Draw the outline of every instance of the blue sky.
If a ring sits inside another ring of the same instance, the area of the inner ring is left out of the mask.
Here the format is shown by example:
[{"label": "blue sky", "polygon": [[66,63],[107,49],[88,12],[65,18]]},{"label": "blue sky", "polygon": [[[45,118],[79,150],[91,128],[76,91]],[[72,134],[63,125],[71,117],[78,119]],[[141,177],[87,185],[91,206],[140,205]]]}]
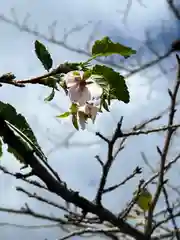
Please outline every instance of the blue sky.
[{"label": "blue sky", "polygon": [[[45,87],[33,86],[28,86],[23,90],[8,86],[0,87],[1,101],[6,101],[17,107],[17,110],[26,116],[44,150],[48,155],[50,162],[70,187],[79,190],[81,194],[91,199],[94,197],[100,174],[100,169],[94,157],[98,153],[102,159],[106,159],[106,145],[94,136],[95,131],[101,131],[105,136],[110,136],[120,117],[124,115],[124,128],[127,129],[142,120],[152,116],[165,108],[169,102],[166,91],[168,86],[171,86],[175,77],[175,71],[167,76],[161,76],[153,85],[151,99],[146,99],[151,86],[145,75],[136,75],[128,79],[128,83],[131,94],[131,103],[127,105],[120,103],[113,103],[111,113],[105,113],[98,118],[95,125],[89,125],[87,131],[76,133],[71,139],[71,143],[68,148],[63,146],[64,141],[70,133],[75,131],[69,122],[57,122],[55,116],[68,108],[68,100],[62,93],[57,96],[53,102],[61,109],[59,110],[44,102],[44,98],[51,91]],[[41,32],[47,33],[47,26],[57,19],[56,36],[61,39],[63,35],[64,29],[70,29],[76,25],[83,24],[89,21],[93,23],[101,21],[96,33],[96,38],[105,35],[121,40],[126,44],[135,47],[140,45],[145,38],[144,30],[148,29],[153,33],[154,44],[161,44],[161,22],[165,21],[167,36],[172,39],[179,34],[179,23],[174,20],[163,0],[156,1],[142,1],[146,7],[140,6],[138,2],[134,1],[125,26],[121,21],[123,16],[117,12],[124,8],[126,3],[120,6],[119,1],[101,0],[97,1],[93,0],[89,1],[76,0],[62,1],[46,1],[42,3],[35,1],[22,0],[16,1],[9,0],[1,4],[0,14],[11,17],[10,8],[14,7],[21,22],[29,11],[31,15],[28,26],[33,26],[36,22]],[[0,21],[1,33],[1,42],[0,51],[1,59],[0,70],[2,74],[11,71],[19,78],[26,78],[42,74],[44,70],[35,55],[33,48],[33,44],[36,38],[26,33],[19,32],[16,28]],[[143,165],[140,152],[144,150],[155,166],[157,162],[156,145],[162,146],[163,135],[154,135],[150,137],[142,137],[130,139],[126,148],[120,155],[114,164],[110,173],[108,184],[120,182],[128,173],[133,171],[137,164]],[[27,200],[35,210],[52,213],[57,216],[59,214],[50,208],[47,212],[47,207],[37,202],[31,201],[15,191],[15,186],[22,183],[0,173],[0,188],[2,192],[0,203],[4,206],[20,208]],[[18,240],[25,236],[27,240],[32,239],[54,239],[63,235],[59,229],[31,230],[24,231],[16,229],[4,228],[1,232],[3,239],[10,239],[16,235]],[[138,179],[112,194],[105,197],[105,206],[115,211],[121,209],[126,200],[130,198],[133,190],[138,183]],[[64,61],[80,61],[87,58],[44,41],[52,55],[55,66]],[[91,23],[87,28],[73,35],[68,41],[70,45],[79,47],[83,46],[93,27]],[[6,154],[1,163],[10,169],[16,171],[19,166],[10,154]],[[32,219],[12,218],[2,213],[2,220],[30,224],[41,223]],[[164,62],[165,67],[174,66],[175,61],[173,56]],[[159,73],[158,68],[149,69],[148,75]],[[148,51],[144,48],[144,57],[149,58]],[[177,150],[178,142],[177,140],[171,155]],[[161,121],[161,125],[166,122],[166,117]],[[30,187],[23,184],[29,190],[35,191]],[[52,152],[53,145],[57,145],[56,149]],[[175,172],[172,180],[177,180]],[[144,177],[148,173],[144,168]],[[161,14],[158,13],[161,8]]]}]

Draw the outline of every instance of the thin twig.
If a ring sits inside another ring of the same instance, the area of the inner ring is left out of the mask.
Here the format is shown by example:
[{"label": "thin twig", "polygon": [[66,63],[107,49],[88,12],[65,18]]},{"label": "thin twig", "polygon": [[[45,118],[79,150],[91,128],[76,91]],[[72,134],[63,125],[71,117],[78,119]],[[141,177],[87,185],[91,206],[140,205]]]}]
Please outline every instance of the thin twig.
[{"label": "thin twig", "polygon": [[100,229],[92,228],[89,228],[85,229],[81,229],[77,231],[75,231],[61,238],[58,239],[61,240],[65,240],[72,237],[77,236],[79,236],[85,234],[91,233],[95,234],[100,233],[118,233],[119,231],[119,229],[118,228],[114,228]]},{"label": "thin twig", "polygon": [[180,236],[178,228],[176,222],[174,215],[173,210],[171,206],[168,198],[168,194],[165,187],[163,187],[163,191],[165,200],[167,206],[167,210],[169,214],[169,215],[171,218],[172,224],[174,228],[174,230],[177,240],[180,240]]},{"label": "thin twig", "polygon": [[[67,185],[62,182],[59,182],[52,173],[48,171],[48,170],[38,158],[34,154],[29,155],[29,154],[20,141],[14,133],[9,127],[3,119],[0,119],[0,130],[4,140],[9,146],[14,147],[20,152],[28,164],[32,169],[35,175],[45,183],[50,192],[52,192],[56,194],[70,204],[71,203],[83,210],[83,213],[90,213],[98,216],[101,221],[106,221],[114,225],[114,227],[118,227],[121,231],[121,232],[136,238],[140,240],[145,240],[144,234],[140,231],[126,222],[122,219],[118,219],[114,214],[107,209],[102,206],[100,206],[79,195],[79,193],[68,188]],[[117,129],[116,134],[113,136],[112,143],[116,141],[117,137],[121,137],[120,132],[121,122],[120,122]]]},{"label": "thin twig", "polygon": [[11,208],[0,207],[0,212],[6,212],[10,214],[14,214],[30,216],[40,219],[47,220],[60,223],[63,224],[67,224],[67,221],[64,220],[60,218],[50,216],[43,214],[38,213],[34,211],[28,207],[27,209],[27,207],[19,209],[15,209]]},{"label": "thin twig", "polygon": [[62,210],[66,212],[70,213],[69,210],[61,205],[58,204],[52,201],[40,196],[36,193],[33,194],[26,190],[21,187],[16,187],[16,190],[25,194],[29,197],[31,198],[35,198],[37,200],[45,203],[52,206]]},{"label": "thin twig", "polygon": [[162,127],[152,129],[144,130],[135,131],[129,132],[123,132],[123,137],[135,136],[142,135],[146,135],[148,134],[161,132],[166,131],[168,130],[173,131],[180,127],[180,124],[171,124],[173,125],[164,126],[160,126]]},{"label": "thin twig", "polygon": [[116,189],[125,184],[130,180],[132,179],[137,175],[142,173],[142,172],[141,168],[137,167],[136,167],[134,171],[121,182],[120,183],[107,188],[103,190],[103,194],[108,193],[115,190]]},{"label": "thin twig", "polygon": [[167,2],[169,6],[169,7],[172,11],[177,19],[180,20],[180,10],[179,12],[178,7],[175,6],[174,1],[175,0],[167,0]]},{"label": "thin twig", "polygon": [[36,229],[40,229],[39,230],[43,228],[55,228],[53,227],[58,228],[60,227],[60,224],[54,224],[38,225],[28,225],[16,224],[5,222],[0,222],[0,227],[12,227],[24,229],[34,229],[32,230]]},{"label": "thin twig", "polygon": [[[74,52],[85,56],[89,58],[91,55],[88,51],[69,45],[65,42],[63,40],[59,40],[54,36],[52,34],[49,36],[46,35],[38,31],[38,29],[34,29],[30,28],[27,24],[24,24],[24,20],[22,24],[20,24],[13,16],[13,19],[11,19],[2,14],[0,16],[0,20],[15,27],[22,32],[26,32],[44,40],[51,43],[64,48],[72,52]],[[119,70],[124,70],[129,72],[125,75],[126,78],[131,77],[131,76],[144,70],[154,66],[161,61],[165,59],[170,56],[171,52],[172,51],[167,51],[167,52],[158,58],[154,60],[148,62],[137,68],[133,70],[129,70],[124,67],[124,64],[121,65],[114,62],[110,60],[97,59],[97,62],[108,65],[115,68]]]},{"label": "thin twig", "polygon": [[[21,180],[32,185],[43,189],[47,191],[49,191],[47,187],[43,185],[36,181],[27,179],[28,178],[21,178]],[[8,170],[3,166],[0,165],[0,170],[4,172],[4,173],[16,178],[16,173],[13,173]]]},{"label": "thin twig", "polygon": [[[161,154],[160,155],[161,159],[159,175],[157,187],[155,194],[149,209],[148,214],[148,218],[147,223],[145,228],[146,236],[147,234],[149,237],[152,232],[152,225],[153,213],[163,188],[164,182],[164,173],[166,160],[170,144],[172,136],[173,136],[174,130],[173,128],[169,128],[167,131],[167,135],[165,139],[164,146]],[[178,56],[176,54],[178,66],[177,76],[177,80],[174,89],[174,90],[172,93],[169,89],[169,93],[171,100],[171,109],[169,114],[168,125],[168,126],[172,126],[173,124],[175,113],[176,99],[180,85],[180,60]]]},{"label": "thin twig", "polygon": [[117,139],[122,136],[121,127],[123,118],[122,117],[118,124],[114,134],[113,135],[112,139],[109,141],[108,139],[108,154],[106,163],[105,163],[102,171],[102,175],[100,181],[99,187],[96,196],[96,202],[99,206],[101,204],[101,200],[103,192],[107,179],[108,174],[114,159],[113,156],[113,151],[114,145]]}]

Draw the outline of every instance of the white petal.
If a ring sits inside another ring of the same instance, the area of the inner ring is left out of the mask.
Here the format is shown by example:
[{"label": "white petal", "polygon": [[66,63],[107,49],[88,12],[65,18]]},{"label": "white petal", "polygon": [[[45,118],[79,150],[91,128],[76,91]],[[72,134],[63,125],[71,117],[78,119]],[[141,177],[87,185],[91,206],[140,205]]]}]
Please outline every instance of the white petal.
[{"label": "white petal", "polygon": [[83,114],[79,112],[78,116],[79,118],[79,123],[81,127],[82,130],[84,130],[86,125],[86,122]]},{"label": "white petal", "polygon": [[79,86],[76,85],[76,86],[71,87],[69,90],[69,97],[72,102],[76,102],[77,103],[81,106],[85,104],[85,103],[91,99],[91,94],[87,87],[84,87],[82,91],[79,87]]},{"label": "white petal", "polygon": [[88,88],[91,93],[91,96],[97,98],[95,97],[100,97],[102,93],[102,89],[98,84],[94,83],[87,85]]},{"label": "white petal", "polygon": [[91,115],[91,105],[87,103],[85,106],[84,111],[86,115]]},{"label": "white petal", "polygon": [[81,127],[82,130],[85,130],[86,124],[84,120],[83,119],[79,119],[79,123]]},{"label": "white petal", "polygon": [[81,107],[83,105],[88,101],[91,100],[91,94],[87,87],[84,87],[83,91],[80,92],[79,99],[77,101]]},{"label": "white petal", "polygon": [[101,106],[100,105],[101,100],[100,97],[96,97],[98,98],[93,98],[89,101],[88,102],[88,103],[93,104],[93,105],[99,107],[97,106]]},{"label": "white petal", "polygon": [[97,115],[98,109],[96,106],[92,106],[91,111],[91,118],[93,122],[94,122]]},{"label": "white petal", "polygon": [[81,91],[78,84],[73,85],[72,87],[70,87],[68,92],[70,100],[73,102],[77,102],[81,96]]},{"label": "white petal", "polygon": [[72,71],[68,72],[66,75],[65,73],[64,79],[66,84],[68,88],[73,86],[79,82],[80,80],[81,82],[81,75],[78,71],[77,73],[79,73],[79,76],[74,74],[74,71]]},{"label": "white petal", "polygon": [[84,106],[80,106],[78,109],[79,111],[85,113],[85,109],[86,105],[82,105]]},{"label": "white petal", "polygon": [[95,106],[91,104],[88,103],[83,106],[79,107],[79,111],[81,111],[85,113],[86,115],[90,116],[90,117],[94,123],[98,110],[99,109]]}]

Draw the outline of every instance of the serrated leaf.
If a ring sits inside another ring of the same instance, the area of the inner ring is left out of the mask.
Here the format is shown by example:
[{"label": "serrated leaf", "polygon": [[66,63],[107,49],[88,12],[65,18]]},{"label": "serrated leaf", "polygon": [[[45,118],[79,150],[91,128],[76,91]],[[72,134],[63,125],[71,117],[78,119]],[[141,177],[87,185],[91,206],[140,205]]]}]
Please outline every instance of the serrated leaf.
[{"label": "serrated leaf", "polygon": [[49,96],[44,99],[44,101],[47,101],[45,102],[50,101],[54,98],[55,94],[55,89],[53,87],[52,91]]},{"label": "serrated leaf", "polygon": [[57,116],[57,118],[65,118],[69,116],[70,116],[71,113],[69,112],[65,112],[62,114]]},{"label": "serrated leaf", "polygon": [[46,159],[46,158],[38,143],[36,138],[32,130],[26,120],[25,117],[20,114],[17,113],[15,108],[11,105],[0,101],[0,116],[4,118],[9,123],[11,128],[19,134],[24,141],[28,142],[34,149],[38,155],[40,157],[44,159]]},{"label": "serrated leaf", "polygon": [[99,78],[95,78],[96,83],[100,85],[103,89],[104,92],[107,92],[108,96],[109,94],[110,99],[117,99],[124,102],[125,103],[129,103],[130,98],[129,93],[124,77],[117,72],[116,73],[113,69],[103,65],[95,65],[92,70],[92,74],[102,76]]},{"label": "serrated leaf", "polygon": [[79,130],[78,122],[77,119],[77,115],[72,115],[72,122],[74,127],[78,130]]},{"label": "serrated leaf", "polygon": [[40,41],[36,40],[35,43],[35,52],[38,58],[41,62],[45,69],[48,71],[52,68],[53,62],[53,61],[50,54],[46,48]]},{"label": "serrated leaf", "polygon": [[109,56],[113,54],[118,54],[125,57],[126,58],[130,57],[131,55],[136,53],[136,51],[129,47],[123,45],[119,43],[113,43],[109,37],[104,37],[103,39],[95,41],[95,42],[92,48],[92,56],[98,57],[103,56]]},{"label": "serrated leaf", "polygon": [[0,138],[0,158],[1,158],[3,154],[2,147],[3,147],[2,144],[2,140]]}]

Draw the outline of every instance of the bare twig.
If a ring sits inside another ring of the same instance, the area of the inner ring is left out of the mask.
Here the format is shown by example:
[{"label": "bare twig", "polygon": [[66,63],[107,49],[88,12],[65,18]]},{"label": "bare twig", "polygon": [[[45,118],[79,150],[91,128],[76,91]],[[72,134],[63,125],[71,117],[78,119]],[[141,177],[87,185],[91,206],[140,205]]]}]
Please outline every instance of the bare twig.
[{"label": "bare twig", "polygon": [[[134,2],[132,0],[128,0],[125,10],[117,10],[118,13],[122,13],[123,15],[123,19],[122,20],[125,25],[128,18],[129,13],[132,6],[132,2]],[[137,1],[140,5],[141,6],[146,7],[145,4],[143,4],[141,0],[137,0]]]},{"label": "bare twig", "polygon": [[[165,165],[164,170],[164,174],[170,169],[172,165],[176,163],[180,158],[180,154],[179,154],[174,158],[176,159],[174,159]],[[149,177],[151,178],[146,181],[145,182],[143,187],[145,187],[155,179],[159,176],[159,172],[156,173],[152,175],[154,176]]]},{"label": "bare twig", "polygon": [[0,86],[2,86],[2,83],[16,86],[17,87],[25,87],[25,85],[21,83],[17,83],[14,81],[15,77],[14,74],[10,73],[6,73],[8,74],[2,74],[4,75],[0,76]]},{"label": "bare twig", "polygon": [[33,198],[37,200],[45,203],[59,209],[64,211],[70,213],[68,209],[63,206],[52,201],[40,196],[36,193],[33,194],[26,190],[21,187],[16,187],[16,190],[23,193],[27,195],[28,197]]},{"label": "bare twig", "polygon": [[[21,180],[27,183],[40,188],[45,189],[43,190],[48,190],[46,186],[43,185],[36,181],[27,179],[26,178],[22,178]],[[4,172],[4,173],[16,178],[16,173],[13,173],[8,170],[4,167],[0,165],[0,170]]]},{"label": "bare twig", "polygon": [[49,228],[54,228],[54,227],[56,228],[60,226],[60,224],[52,224],[36,225],[28,225],[16,224],[5,222],[0,222],[0,227],[12,227],[24,229],[34,229],[32,230],[36,229]]},{"label": "bare twig", "polygon": [[[141,152],[141,157],[142,155],[143,160],[145,163],[150,169],[152,173],[156,173],[156,171],[150,163],[147,158],[145,154],[146,153]],[[177,187],[175,187],[171,184],[168,182],[165,184],[174,191],[179,195],[180,195],[180,190],[177,189]],[[175,158],[175,162],[173,163],[177,162],[178,158],[179,160],[179,155],[178,153],[177,158]],[[169,165],[171,166],[174,164]]]},{"label": "bare twig", "polygon": [[63,224],[67,224],[67,221],[63,220],[63,219],[50,216],[43,214],[38,213],[34,211],[28,207],[23,208],[19,209],[14,209],[10,208],[0,207],[0,212],[6,212],[10,214],[10,213],[12,214],[25,215],[34,217],[40,219],[47,220]]},{"label": "bare twig", "polygon": [[[163,224],[166,223],[172,219],[172,217],[170,216],[166,217],[168,218],[163,218],[163,220],[158,222],[158,223],[153,226],[152,230],[154,233],[155,228],[156,229]],[[175,217],[173,218],[180,217],[180,211],[179,211],[173,215]],[[175,231],[170,231],[173,232]]]},{"label": "bare twig", "polygon": [[148,129],[150,130],[144,130],[144,131],[142,130],[129,132],[125,132],[123,133],[123,137],[135,136],[140,135],[145,135],[153,133],[163,132],[164,130],[164,132],[168,130],[174,131],[178,128],[180,127],[180,124],[176,124],[172,125],[162,126],[158,128]]},{"label": "bare twig", "polygon": [[131,174],[124,179],[123,181],[118,184],[114,185],[103,190],[103,194],[108,193],[115,190],[116,189],[121,186],[125,184],[130,180],[132,179],[137,175],[142,173],[141,168],[137,167],[136,167],[132,174]]},{"label": "bare twig", "polygon": [[104,163],[103,162],[98,155],[96,156],[95,157],[103,169],[104,166]]},{"label": "bare twig", "polygon": [[96,234],[99,233],[117,233],[119,232],[118,228],[114,228],[100,229],[92,228],[89,228],[85,229],[81,229],[77,231],[75,231],[61,238],[58,239],[61,240],[65,240],[72,237],[77,236],[78,236],[90,233]]},{"label": "bare twig", "polygon": [[175,0],[167,0],[167,2],[169,6],[169,7],[172,11],[177,19],[180,20],[180,10],[179,12],[178,7],[175,6],[174,1]]},{"label": "bare twig", "polygon": [[168,194],[165,187],[163,187],[163,191],[166,204],[167,208],[167,212],[168,212],[170,217],[171,217],[172,224],[174,228],[174,230],[176,237],[177,240],[180,240],[180,236],[178,228],[176,222],[174,215],[173,210],[171,206],[168,198]]},{"label": "bare twig", "polygon": [[[12,15],[13,19],[11,19],[2,14],[0,16],[0,20],[5,22],[15,27],[22,32],[26,32],[31,34],[46,41],[62,47],[72,52],[76,52],[77,53],[85,56],[89,58],[91,55],[89,52],[83,49],[80,49],[67,44],[67,43],[62,40],[58,40],[54,35],[50,34],[50,36],[48,36],[40,32],[39,32],[37,28],[33,29],[31,29],[27,24],[24,24],[24,20],[21,25],[18,20],[13,16]],[[168,51],[156,59],[143,64],[139,67],[135,69],[131,70],[128,69],[124,67],[124,64],[121,64],[121,65],[111,61],[112,60],[107,60],[97,59],[97,62],[104,64],[106,64],[119,70],[124,70],[127,72],[129,72],[124,76],[127,78],[131,76],[144,70],[154,66],[161,61],[166,58],[169,57],[172,51]]]},{"label": "bare twig", "polygon": [[[33,170],[34,174],[44,182],[49,190],[51,192],[55,193],[67,202],[72,203],[83,210],[83,212],[90,213],[94,214],[94,215],[98,216],[101,221],[105,221],[109,222],[115,226],[113,227],[118,227],[121,231],[121,232],[134,237],[139,240],[145,240],[143,233],[137,229],[133,227],[122,219],[118,219],[114,214],[107,209],[94,203],[79,195],[79,193],[67,188],[66,184],[57,180],[54,175],[50,172],[48,170],[36,156],[31,154],[29,157],[29,153],[24,147],[24,146],[7,124],[4,120],[0,118],[0,131],[3,136],[4,141],[10,146],[16,149],[19,154],[20,152],[25,160],[26,158],[26,162]],[[121,121],[114,136],[111,145],[116,140],[118,135],[120,138],[120,132],[119,132],[121,125]],[[102,183],[104,189],[104,182],[103,184]],[[113,144],[111,147],[113,148]]]},{"label": "bare twig", "polygon": [[119,213],[119,218],[121,218],[126,219],[131,210],[138,200],[139,199],[139,195],[141,191],[144,181],[142,180],[140,180],[139,183],[137,191],[136,196],[131,199],[131,200],[127,205],[125,209]]},{"label": "bare twig", "polygon": [[100,133],[98,132],[97,131],[96,136],[100,137],[103,141],[104,141],[109,144],[110,140],[109,140]]},{"label": "bare twig", "polygon": [[[161,154],[160,155],[161,159],[159,175],[157,188],[151,205],[150,206],[148,214],[148,218],[147,223],[145,230],[146,233],[149,237],[152,231],[152,225],[153,213],[159,198],[164,184],[164,172],[166,160],[170,144],[172,136],[174,132],[174,129],[170,128],[167,131],[167,135],[165,139],[164,146]],[[176,54],[178,66],[177,79],[174,89],[174,90],[172,93],[169,89],[169,93],[171,100],[171,109],[169,115],[168,126],[172,126],[173,124],[175,113],[176,99],[180,85],[180,60],[178,56]]]},{"label": "bare twig", "polygon": [[[106,141],[108,144],[108,154],[106,163],[104,165],[102,172],[102,174],[99,186],[96,197],[96,203],[100,205],[101,204],[101,200],[103,192],[106,182],[108,174],[114,159],[113,156],[113,151],[114,145],[117,139],[121,137],[122,137],[121,126],[122,126],[122,122],[123,118],[122,117],[118,124],[114,134],[111,140]],[[100,133],[101,138],[103,139],[102,135]],[[99,137],[99,134],[98,135]]]}]

